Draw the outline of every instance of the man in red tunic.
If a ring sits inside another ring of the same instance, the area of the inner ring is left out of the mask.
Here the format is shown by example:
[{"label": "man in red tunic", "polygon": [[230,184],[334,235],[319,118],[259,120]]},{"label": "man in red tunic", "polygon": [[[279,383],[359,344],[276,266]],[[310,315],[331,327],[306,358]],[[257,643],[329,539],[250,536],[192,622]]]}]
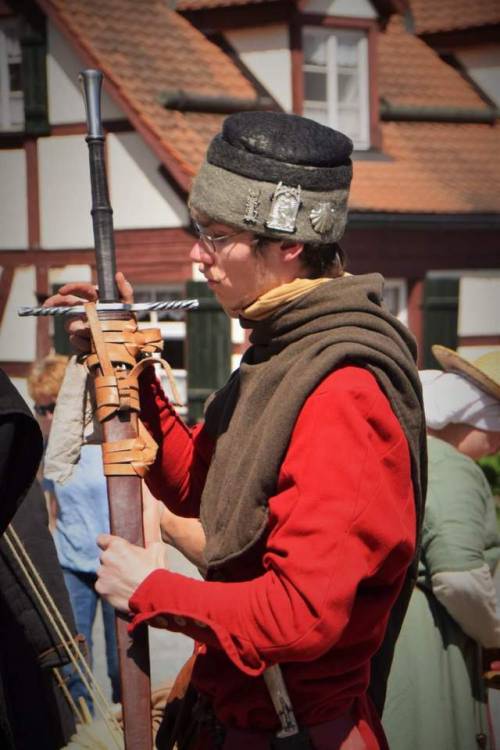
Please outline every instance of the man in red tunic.
[{"label": "man in red tunic", "polygon": [[[276,664],[281,668],[304,745],[318,750],[386,748],[379,719],[392,650],[411,589],[425,481],[425,437],[413,338],[382,304],[383,280],[378,274],[354,277],[344,273],[344,258],[338,243],[346,223],[352,144],[346,136],[304,118],[278,113],[246,113],[226,118],[222,132],[211,143],[190,195],[190,207],[198,237],[191,254],[223,308],[250,330],[250,346],[229,382],[208,402],[204,422],[190,429],[182,422],[152,375],[141,375],[142,418],[160,447],[147,481],[154,495],[168,506],[162,522],[164,535],[206,571],[203,582],[167,571],[159,547],[143,550],[109,535],[100,537],[102,555],[97,590],[119,609],[132,614],[132,629],[145,622],[193,637],[198,645],[191,683],[203,707],[201,723],[190,746],[198,750],[285,747],[297,739],[279,737],[280,723],[263,676]],[[73,294],[95,297],[95,291],[74,284],[60,290],[67,303]],[[120,274],[116,276],[125,299],[131,300],[131,289]],[[76,343],[87,335],[72,325]]]}]

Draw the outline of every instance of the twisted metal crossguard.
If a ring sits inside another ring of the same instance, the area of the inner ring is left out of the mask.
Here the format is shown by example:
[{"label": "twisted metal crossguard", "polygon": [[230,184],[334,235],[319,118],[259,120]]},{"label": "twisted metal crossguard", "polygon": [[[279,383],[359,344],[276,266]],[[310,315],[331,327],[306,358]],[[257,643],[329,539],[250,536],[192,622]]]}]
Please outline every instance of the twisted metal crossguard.
[{"label": "twisted metal crossguard", "polygon": [[[123,303],[117,302],[103,303],[99,303],[95,306],[98,312],[115,312],[119,311],[134,312],[167,311],[205,309],[210,309],[214,306],[212,300],[208,300],[186,299],[187,300],[178,300],[162,301],[147,303]],[[19,316],[51,316],[85,314],[84,305],[77,305],[75,306],[35,307],[23,306],[19,307],[17,311]]]}]

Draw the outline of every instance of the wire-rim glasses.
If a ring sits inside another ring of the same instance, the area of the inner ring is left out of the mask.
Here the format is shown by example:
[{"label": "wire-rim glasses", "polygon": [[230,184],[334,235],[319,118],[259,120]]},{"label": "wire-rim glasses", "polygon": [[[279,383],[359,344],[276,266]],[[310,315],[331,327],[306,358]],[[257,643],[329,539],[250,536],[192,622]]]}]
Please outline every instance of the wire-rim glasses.
[{"label": "wire-rim glasses", "polygon": [[211,253],[215,254],[222,249],[229,239],[236,237],[244,232],[244,230],[238,230],[238,231],[223,235],[214,236],[207,234],[197,222],[193,221],[192,224],[195,232],[205,248]]}]

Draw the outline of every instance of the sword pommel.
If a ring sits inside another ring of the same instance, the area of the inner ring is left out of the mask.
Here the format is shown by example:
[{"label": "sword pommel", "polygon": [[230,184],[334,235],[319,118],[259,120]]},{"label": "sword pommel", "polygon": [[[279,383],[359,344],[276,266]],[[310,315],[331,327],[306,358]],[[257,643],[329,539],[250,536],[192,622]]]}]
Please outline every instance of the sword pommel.
[{"label": "sword pommel", "polygon": [[79,80],[84,100],[86,113],[88,136],[90,138],[104,138],[104,134],[102,126],[101,109],[101,94],[103,75],[101,71],[94,69],[88,69],[80,72],[79,76]]}]

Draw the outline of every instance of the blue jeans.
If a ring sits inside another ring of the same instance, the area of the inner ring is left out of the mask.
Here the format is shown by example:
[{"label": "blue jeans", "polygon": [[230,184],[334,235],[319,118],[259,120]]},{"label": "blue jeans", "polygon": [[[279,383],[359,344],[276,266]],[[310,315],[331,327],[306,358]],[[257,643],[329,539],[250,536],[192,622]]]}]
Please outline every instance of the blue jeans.
[{"label": "blue jeans", "polygon": [[[114,610],[112,606],[98,596],[95,590],[96,575],[91,573],[82,573],[63,568],[64,579],[68,590],[78,632],[84,635],[88,645],[90,666],[92,669],[92,630],[96,615],[98,600],[101,604],[104,628],[107,668],[107,673],[111,683],[112,691],[112,702],[120,702],[120,686]],[[92,700],[85,686],[72,665],[68,664],[64,669],[64,673],[68,680],[68,687],[73,698],[77,702],[80,697],[84,698],[87,703],[92,714],[94,713]]]}]

